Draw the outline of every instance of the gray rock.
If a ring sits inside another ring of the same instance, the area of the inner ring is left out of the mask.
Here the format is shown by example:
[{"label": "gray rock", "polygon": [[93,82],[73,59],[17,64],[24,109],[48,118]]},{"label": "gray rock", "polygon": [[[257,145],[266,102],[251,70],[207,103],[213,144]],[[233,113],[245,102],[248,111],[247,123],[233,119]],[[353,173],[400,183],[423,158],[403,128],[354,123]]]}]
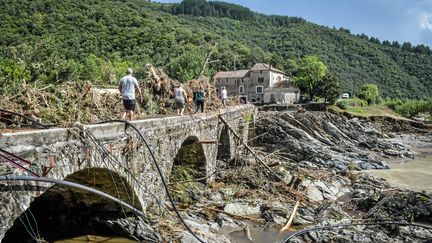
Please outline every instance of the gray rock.
[{"label": "gray rock", "polygon": [[400,156],[401,154],[401,152],[399,151],[397,151],[393,149],[388,149],[383,151],[384,153],[384,154],[392,156]]},{"label": "gray rock", "polygon": [[287,220],[287,218],[280,216],[276,214],[273,214],[273,221],[277,224],[282,225],[286,224]]},{"label": "gray rock", "polygon": [[260,206],[258,205],[250,205],[246,203],[229,203],[224,207],[224,211],[228,213],[241,216],[252,215],[259,215],[260,213]]},{"label": "gray rock", "polygon": [[363,242],[367,243],[368,242],[372,242],[372,239],[369,237],[362,234],[356,234],[356,232],[353,236],[353,241],[356,242]]},{"label": "gray rock", "polygon": [[234,196],[235,192],[236,191],[231,188],[221,188],[220,191],[225,199],[229,198]]},{"label": "gray rock", "polygon": [[317,202],[324,200],[323,194],[322,193],[320,189],[316,186],[311,186],[307,189],[306,196],[310,201]]},{"label": "gray rock", "polygon": [[239,225],[232,219],[226,215],[222,213],[219,213],[216,218],[215,220],[221,228],[230,229],[234,230],[239,228]]},{"label": "gray rock", "polygon": [[[217,243],[219,242],[224,243],[228,243],[231,241],[227,237],[218,233],[219,228],[218,224],[213,223],[211,224],[207,223],[204,221],[190,217],[186,217],[184,220],[200,238],[206,242],[211,243]],[[187,231],[184,231],[179,234],[180,238],[180,242],[188,243],[191,242],[191,243],[200,242],[196,238]]]},{"label": "gray rock", "polygon": [[213,193],[209,195],[209,199],[215,202],[222,202],[223,200],[221,193],[215,192],[217,193]]},{"label": "gray rock", "polygon": [[314,222],[314,218],[311,216],[301,215],[297,215],[294,219],[294,224],[299,225],[306,225],[310,224]]}]

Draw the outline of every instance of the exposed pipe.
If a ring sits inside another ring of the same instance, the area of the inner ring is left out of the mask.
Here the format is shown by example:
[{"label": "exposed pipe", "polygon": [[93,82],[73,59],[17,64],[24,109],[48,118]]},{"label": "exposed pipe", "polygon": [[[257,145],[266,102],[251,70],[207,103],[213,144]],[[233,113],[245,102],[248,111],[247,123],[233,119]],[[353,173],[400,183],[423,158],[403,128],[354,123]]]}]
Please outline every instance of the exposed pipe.
[{"label": "exposed pipe", "polygon": [[145,217],[145,214],[140,210],[122,201],[121,200],[101,191],[92,188],[76,183],[68,181],[59,180],[51,178],[43,177],[22,176],[12,175],[8,175],[4,176],[0,176],[0,181],[37,181],[50,183],[62,185],[76,188],[84,190],[98,195],[108,199],[124,206],[130,209],[134,212],[141,216]]},{"label": "exposed pipe", "polygon": [[39,175],[31,170],[32,169],[28,169],[16,161],[12,160],[14,159],[19,160],[17,161],[25,163],[31,166],[33,163],[27,160],[17,156],[1,148],[0,149],[0,158],[1,158],[7,162],[11,163],[13,166],[18,168],[36,177],[40,177],[40,175]]},{"label": "exposed pipe", "polygon": [[3,109],[0,108],[0,112],[12,114],[23,118],[30,121],[35,124],[39,126],[40,126],[45,129],[49,128],[53,126],[56,126],[54,125],[49,125],[43,124],[35,120],[34,119],[24,115],[20,113],[15,112]]}]

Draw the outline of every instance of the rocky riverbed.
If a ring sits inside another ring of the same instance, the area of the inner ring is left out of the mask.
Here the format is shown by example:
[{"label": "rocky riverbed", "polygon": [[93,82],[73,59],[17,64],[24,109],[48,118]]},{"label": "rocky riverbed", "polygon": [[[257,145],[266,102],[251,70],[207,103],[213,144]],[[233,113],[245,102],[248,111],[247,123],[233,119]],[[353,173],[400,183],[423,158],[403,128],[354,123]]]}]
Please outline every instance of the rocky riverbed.
[{"label": "rocky riverbed", "polygon": [[[171,179],[173,195],[185,221],[198,236],[206,242],[284,242],[293,232],[302,232],[298,236],[292,237],[288,242],[430,242],[432,238],[432,195],[424,192],[418,192],[402,189],[392,186],[383,179],[363,172],[369,169],[389,169],[386,159],[410,159],[421,155],[411,148],[416,145],[432,149],[432,129],[423,126],[413,125],[409,122],[384,118],[366,119],[354,118],[328,112],[260,112],[256,120],[253,146],[266,167],[240,145],[237,149],[237,157],[227,161],[218,161],[218,169],[215,173],[215,182],[208,185],[193,180],[179,181],[175,176]],[[183,228],[170,212],[150,222],[163,241],[186,242],[198,242],[190,233]],[[288,222],[291,215],[293,220],[289,228],[281,231],[282,227]]]}]

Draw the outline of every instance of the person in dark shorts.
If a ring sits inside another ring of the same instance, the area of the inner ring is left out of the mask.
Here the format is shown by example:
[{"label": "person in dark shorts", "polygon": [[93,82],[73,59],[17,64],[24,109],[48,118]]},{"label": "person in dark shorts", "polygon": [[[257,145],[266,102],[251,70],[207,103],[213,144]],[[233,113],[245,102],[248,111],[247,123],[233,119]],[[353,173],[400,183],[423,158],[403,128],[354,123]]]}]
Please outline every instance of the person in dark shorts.
[{"label": "person in dark shorts", "polygon": [[119,86],[119,90],[122,96],[123,101],[123,105],[125,109],[125,110],[122,114],[122,119],[125,119],[127,114],[129,121],[133,120],[134,113],[136,106],[135,91],[136,89],[141,97],[142,97],[142,93],[136,78],[132,77],[133,71],[131,68],[128,68],[126,72],[126,76],[123,77],[120,81]]},{"label": "person in dark shorts", "polygon": [[197,111],[200,110],[201,110],[201,113],[203,113],[205,108],[205,91],[201,84],[196,94],[196,100],[195,98],[196,106],[195,113],[199,112]]}]

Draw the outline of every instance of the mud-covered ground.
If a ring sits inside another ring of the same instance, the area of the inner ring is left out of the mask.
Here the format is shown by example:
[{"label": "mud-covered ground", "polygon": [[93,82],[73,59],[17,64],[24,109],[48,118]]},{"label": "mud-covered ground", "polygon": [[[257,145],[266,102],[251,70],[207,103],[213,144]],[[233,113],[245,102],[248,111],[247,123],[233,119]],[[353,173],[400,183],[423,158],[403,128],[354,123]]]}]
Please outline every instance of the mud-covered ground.
[{"label": "mud-covered ground", "polygon": [[[420,192],[399,189],[391,186],[384,180],[361,171],[369,169],[388,169],[385,159],[402,158],[408,159],[419,156],[411,147],[418,145],[425,149],[432,148],[431,130],[426,127],[413,127],[410,123],[384,119],[368,119],[348,118],[344,116],[327,112],[260,112],[256,120],[253,146],[270,170],[257,161],[252,155],[239,146],[236,158],[225,161],[218,161],[218,170],[215,174],[215,182],[208,185],[198,182],[177,182],[175,177],[171,178],[173,195],[186,222],[198,236],[207,242],[284,242],[293,232],[301,232],[298,236],[292,237],[288,242],[430,242],[432,238],[432,230],[426,229],[432,225],[432,195]],[[167,213],[153,222],[153,227],[164,241],[185,242],[197,242],[191,234],[185,230],[172,214]],[[287,222],[294,210],[297,200],[299,205],[289,229],[279,231]]]}]

